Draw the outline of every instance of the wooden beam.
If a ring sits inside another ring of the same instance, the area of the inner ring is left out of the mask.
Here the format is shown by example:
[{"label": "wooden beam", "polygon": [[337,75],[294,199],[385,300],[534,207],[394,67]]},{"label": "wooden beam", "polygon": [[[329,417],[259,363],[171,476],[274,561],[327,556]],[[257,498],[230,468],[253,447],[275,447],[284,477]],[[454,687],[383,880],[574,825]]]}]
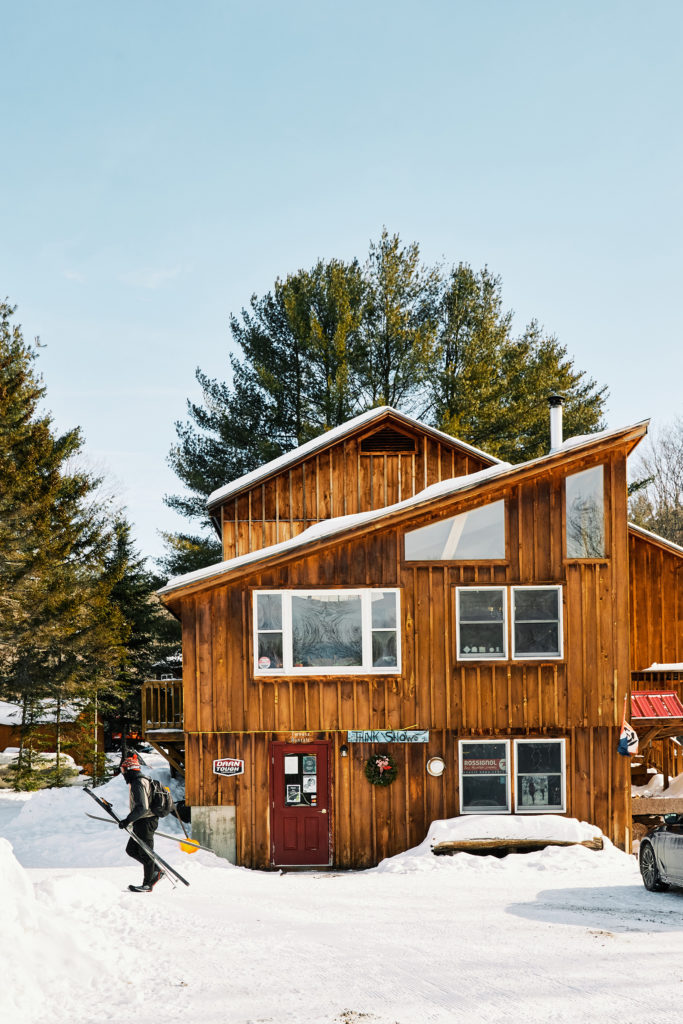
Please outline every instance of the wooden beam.
[{"label": "wooden beam", "polygon": [[185,773],[184,766],[174,757],[157,743],[148,737],[147,736],[147,741],[158,753],[162,755],[181,776],[185,779]]},{"label": "wooden beam", "polygon": [[526,839],[476,839],[456,841],[443,841],[432,845],[432,852],[436,855],[449,854],[459,852],[471,852],[481,850],[505,850],[509,851],[518,849],[531,850],[540,850],[548,846],[565,846],[580,845],[593,850],[603,850],[603,840],[601,836],[596,838],[579,842],[560,840]]}]

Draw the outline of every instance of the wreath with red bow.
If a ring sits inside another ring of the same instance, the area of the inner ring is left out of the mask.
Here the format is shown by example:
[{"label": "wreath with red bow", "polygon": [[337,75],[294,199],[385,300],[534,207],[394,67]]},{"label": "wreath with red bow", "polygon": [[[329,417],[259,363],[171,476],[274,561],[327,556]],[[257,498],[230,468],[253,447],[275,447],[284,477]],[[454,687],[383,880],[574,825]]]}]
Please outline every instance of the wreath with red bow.
[{"label": "wreath with red bow", "polygon": [[394,759],[391,754],[373,754],[366,762],[364,771],[367,778],[373,785],[387,786],[395,780],[398,774],[398,769]]}]

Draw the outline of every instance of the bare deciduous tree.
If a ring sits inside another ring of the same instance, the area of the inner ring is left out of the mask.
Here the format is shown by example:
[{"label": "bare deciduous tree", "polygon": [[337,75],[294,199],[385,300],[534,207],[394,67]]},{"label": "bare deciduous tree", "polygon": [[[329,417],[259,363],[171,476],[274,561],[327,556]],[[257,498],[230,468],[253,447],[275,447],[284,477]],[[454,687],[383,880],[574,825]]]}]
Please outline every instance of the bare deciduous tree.
[{"label": "bare deciduous tree", "polygon": [[635,464],[635,478],[644,482],[634,492],[630,500],[630,515],[634,522],[683,547],[683,419],[679,418],[671,425],[652,435],[645,450]]}]

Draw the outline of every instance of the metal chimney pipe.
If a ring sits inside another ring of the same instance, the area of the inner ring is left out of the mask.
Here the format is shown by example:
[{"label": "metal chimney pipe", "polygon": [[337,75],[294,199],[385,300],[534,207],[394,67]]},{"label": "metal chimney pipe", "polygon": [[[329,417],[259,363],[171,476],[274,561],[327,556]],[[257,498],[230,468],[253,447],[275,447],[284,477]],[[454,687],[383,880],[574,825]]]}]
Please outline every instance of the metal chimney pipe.
[{"label": "metal chimney pipe", "polygon": [[557,394],[549,395],[548,401],[550,408],[550,452],[556,451],[562,446],[563,440],[563,410],[564,398]]}]

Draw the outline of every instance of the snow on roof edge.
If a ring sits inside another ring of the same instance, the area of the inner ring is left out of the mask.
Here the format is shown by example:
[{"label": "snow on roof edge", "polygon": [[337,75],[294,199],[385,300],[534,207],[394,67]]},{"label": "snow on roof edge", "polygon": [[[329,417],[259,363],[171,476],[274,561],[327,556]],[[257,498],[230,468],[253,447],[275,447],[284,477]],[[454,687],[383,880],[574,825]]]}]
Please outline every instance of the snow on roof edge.
[{"label": "snow on roof edge", "polygon": [[382,406],[367,411],[321,434],[307,442],[293,449],[213,491],[207,499],[207,509],[234,493],[247,487],[259,480],[281,470],[290,464],[308,456],[385,414],[391,414],[409,426],[417,427],[452,444],[457,444],[472,453],[500,464],[502,460],[457,438],[447,434],[389,406]]},{"label": "snow on roof edge", "polygon": [[683,663],[656,663],[656,662],[647,668],[639,671],[644,673],[651,672],[683,672]]},{"label": "snow on roof edge", "polygon": [[679,554],[683,555],[683,547],[670,540],[659,535],[639,525],[628,521],[628,528],[669,548]]},{"label": "snow on roof edge", "polygon": [[541,463],[555,457],[565,451],[634,429],[648,423],[650,420],[643,420],[629,426],[567,439],[560,448],[534,459],[514,465],[502,462],[472,474],[443,480],[400,502],[375,510],[322,520],[295,537],[201,569],[172,578],[155,593],[160,596],[196,582],[225,574],[234,569],[266,559],[274,554],[304,547],[311,542],[378,519],[395,512],[418,506],[440,495],[453,494],[486,480]]}]

